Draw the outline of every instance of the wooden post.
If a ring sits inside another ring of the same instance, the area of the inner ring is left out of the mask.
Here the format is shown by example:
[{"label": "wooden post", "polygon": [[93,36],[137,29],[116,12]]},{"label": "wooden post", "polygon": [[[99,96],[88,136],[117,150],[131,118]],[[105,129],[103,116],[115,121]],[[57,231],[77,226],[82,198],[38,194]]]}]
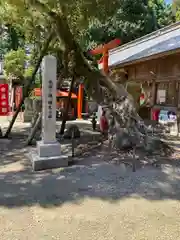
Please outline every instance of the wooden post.
[{"label": "wooden post", "polygon": [[109,58],[108,49],[104,48],[103,55],[103,70],[106,75],[109,73],[109,69],[108,60]]},{"label": "wooden post", "polygon": [[72,157],[76,156],[75,155],[75,130],[73,129],[71,138],[72,142]]},{"label": "wooden post", "polygon": [[132,171],[135,172],[136,172],[136,148],[134,145],[132,155],[133,159],[132,166]]},{"label": "wooden post", "polygon": [[156,81],[154,80],[152,84],[152,99],[151,104],[152,106],[156,104],[156,89],[157,91]]},{"label": "wooden post", "polygon": [[106,44],[102,45],[101,45],[90,51],[91,54],[94,55],[102,54],[103,55],[101,59],[102,59],[103,71],[106,74],[108,74],[109,70],[108,60],[109,56],[108,51],[120,45],[121,42],[120,39],[115,39]]},{"label": "wooden post", "polygon": [[79,87],[78,92],[78,96],[77,111],[78,119],[82,119],[82,112],[83,98],[83,92],[84,88],[83,84],[80,84]]},{"label": "wooden post", "polygon": [[152,107],[156,104],[156,100],[157,96],[156,97],[157,93],[157,85],[155,80],[154,78],[152,85],[152,92],[151,107],[151,121],[152,119]]},{"label": "wooden post", "polygon": [[26,144],[29,145],[31,145],[33,139],[37,131],[41,124],[42,114],[42,112],[40,113],[39,114],[35,121],[34,125],[30,134],[28,137]]},{"label": "wooden post", "polygon": [[73,88],[75,80],[75,76],[73,75],[70,86],[67,100],[67,105],[65,107],[65,111],[64,113],[62,122],[60,130],[60,134],[63,135],[64,133],[65,128],[66,126],[66,122],[68,119],[69,106],[70,106]]},{"label": "wooden post", "polygon": [[174,81],[173,85],[174,91],[174,98],[173,101],[174,99],[173,104],[176,108],[178,105],[178,86],[177,81]]}]

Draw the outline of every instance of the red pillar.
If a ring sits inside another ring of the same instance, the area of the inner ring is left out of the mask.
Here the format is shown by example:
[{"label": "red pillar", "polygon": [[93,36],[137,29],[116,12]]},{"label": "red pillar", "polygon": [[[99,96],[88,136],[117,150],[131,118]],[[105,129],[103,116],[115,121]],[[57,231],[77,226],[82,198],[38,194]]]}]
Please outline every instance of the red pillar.
[{"label": "red pillar", "polygon": [[108,60],[109,58],[108,49],[105,48],[103,52],[103,61],[102,62],[103,66],[103,70],[105,74],[108,74],[109,70]]},{"label": "red pillar", "polygon": [[83,92],[84,88],[83,84],[80,84],[78,90],[78,95],[77,110],[77,115],[78,119],[82,119],[82,112],[83,98]]}]

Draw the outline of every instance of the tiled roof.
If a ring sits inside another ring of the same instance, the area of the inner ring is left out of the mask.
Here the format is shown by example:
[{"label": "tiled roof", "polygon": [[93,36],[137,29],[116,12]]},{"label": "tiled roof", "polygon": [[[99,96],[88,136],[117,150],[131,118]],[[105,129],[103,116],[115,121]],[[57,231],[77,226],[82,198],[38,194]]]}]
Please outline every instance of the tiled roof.
[{"label": "tiled roof", "polygon": [[145,36],[129,43],[114,49],[110,51],[109,56],[109,66],[112,67],[122,64],[124,64],[145,58],[147,58],[157,54],[162,54],[160,53],[168,52],[173,50],[180,49],[180,22],[171,25],[167,27],[161,29]]}]

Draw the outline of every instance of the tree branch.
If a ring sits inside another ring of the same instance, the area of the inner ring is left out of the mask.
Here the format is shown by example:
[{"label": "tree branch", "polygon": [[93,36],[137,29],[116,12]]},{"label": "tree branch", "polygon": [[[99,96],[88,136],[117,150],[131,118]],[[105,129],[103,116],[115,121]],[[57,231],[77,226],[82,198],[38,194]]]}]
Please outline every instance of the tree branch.
[{"label": "tree branch", "polygon": [[21,107],[26,97],[27,97],[32,84],[34,82],[36,74],[39,68],[43,58],[45,55],[48,49],[49,45],[52,40],[54,36],[54,32],[52,32],[49,36],[42,50],[37,63],[34,70],[32,74],[31,81],[26,82],[26,84],[24,88],[24,92],[23,97],[18,107],[17,108],[16,112],[14,114],[12,119],[4,136],[6,138],[8,137],[14,124],[17,117],[21,109]]}]

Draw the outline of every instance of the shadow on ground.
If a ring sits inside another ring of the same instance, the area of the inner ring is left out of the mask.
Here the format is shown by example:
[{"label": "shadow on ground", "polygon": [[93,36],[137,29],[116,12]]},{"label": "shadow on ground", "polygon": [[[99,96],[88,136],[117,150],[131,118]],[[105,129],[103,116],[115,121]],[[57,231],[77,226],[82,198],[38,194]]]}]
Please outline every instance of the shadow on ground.
[{"label": "shadow on ground", "polygon": [[133,196],[138,198],[141,197],[151,200],[158,200],[171,199],[180,200],[180,167],[169,165],[165,165],[160,168],[146,167],[144,169],[140,169],[133,173],[130,167],[125,173],[120,166],[103,162],[104,155],[95,155],[81,161],[81,164],[64,169],[59,169],[35,173],[31,171],[31,169],[29,165],[23,167],[22,169],[16,170],[11,169],[7,171],[7,170],[0,169],[0,205],[9,208],[25,206],[39,205],[43,207],[51,207],[67,203],[72,203],[79,204],[86,198],[99,199],[107,201],[116,201]]},{"label": "shadow on ground", "polygon": [[[8,139],[0,139],[0,166],[4,166],[14,162],[19,161],[20,157],[27,152],[30,147],[26,145],[26,142],[28,137],[31,130],[30,126],[24,127],[22,124],[22,126],[14,128],[10,135],[9,135]],[[87,124],[80,123],[76,124],[78,125],[81,131],[81,135],[82,135],[80,139],[76,139],[74,142],[75,149],[82,144],[87,143],[94,142],[94,141],[98,142],[100,134],[96,132],[92,134],[92,129],[91,125]],[[63,146],[63,150],[64,154],[72,155],[72,140],[70,139],[63,139],[59,140]],[[38,142],[41,138],[39,133],[37,133],[36,137],[35,137]],[[33,146],[35,146],[36,141],[33,138],[32,145]],[[69,125],[73,123],[69,122],[66,124]],[[59,125],[57,125],[57,130],[59,130]],[[5,128],[3,132],[5,133]]]},{"label": "shadow on ground", "polygon": [[150,166],[139,169],[134,173],[130,167],[127,167],[126,172],[118,165],[106,163],[109,153],[100,148],[95,150],[90,151],[90,156],[82,156],[80,161],[75,165],[68,168],[45,171],[36,173],[32,172],[29,162],[24,156],[28,149],[23,147],[27,137],[27,129],[20,133],[12,135],[12,139],[4,144],[0,144],[1,153],[0,164],[0,206],[9,208],[26,206],[30,206],[38,204],[43,207],[53,207],[68,203],[80,204],[86,198],[99,199],[112,202],[131,197],[142,197],[151,200],[162,200],[169,199],[180,200],[180,168],[179,159],[177,159],[176,164],[169,162],[157,168]]},{"label": "shadow on ground", "polygon": [[18,132],[14,131],[9,135],[8,139],[4,138],[0,139],[0,166],[4,166],[14,162],[18,161],[27,150],[26,143],[30,129],[29,127],[23,127],[22,129],[18,129]]}]

